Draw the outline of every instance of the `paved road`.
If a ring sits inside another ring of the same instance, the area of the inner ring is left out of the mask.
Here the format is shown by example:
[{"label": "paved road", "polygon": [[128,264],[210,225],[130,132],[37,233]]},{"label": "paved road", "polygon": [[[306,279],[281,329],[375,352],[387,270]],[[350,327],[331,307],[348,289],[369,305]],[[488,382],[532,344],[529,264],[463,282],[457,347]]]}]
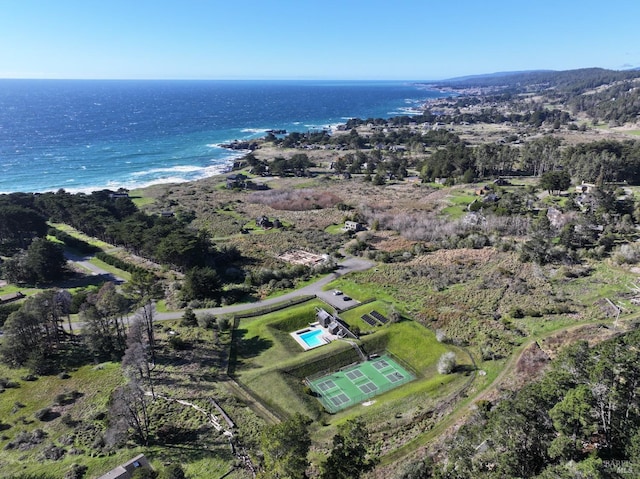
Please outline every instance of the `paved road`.
[{"label": "paved road", "polygon": [[65,250],[64,254],[66,259],[71,262],[90,272],[94,276],[103,276],[106,281],[111,281],[117,284],[121,284],[125,282],[123,278],[116,276],[109,272],[89,262],[93,255],[79,255]]},{"label": "paved road", "polygon": [[[323,287],[332,281],[351,272],[364,271],[374,266],[375,262],[355,257],[350,257],[339,263],[336,271],[320,279],[301,288],[279,296],[251,303],[245,303],[213,308],[194,310],[197,315],[209,314],[218,315],[233,313],[269,306],[303,296],[316,295],[324,301],[340,309],[356,304],[356,300],[344,301],[344,296],[334,296],[332,291],[323,291]],[[95,274],[105,276],[110,281],[125,282],[122,278],[115,277],[110,273],[88,262],[88,257],[80,256],[65,252],[67,259],[81,265]],[[184,311],[156,313],[154,320],[158,321],[179,319],[183,317]],[[74,323],[74,328],[82,329],[84,323]],[[128,318],[129,322],[133,315]]]},{"label": "paved road", "polygon": [[[353,299],[345,302],[341,296],[334,296],[331,291],[323,291],[323,287],[337,278],[352,272],[364,271],[374,266],[374,262],[360,258],[354,257],[350,257],[338,264],[338,269],[334,272],[314,282],[303,287],[283,295],[251,303],[246,303],[214,308],[195,310],[196,314],[204,314],[209,313],[215,315],[219,315],[233,313],[269,306],[290,300],[301,296],[316,295],[327,303],[337,307],[343,309],[356,303]],[[156,320],[180,319],[183,315],[183,311],[176,312],[156,313]]]}]

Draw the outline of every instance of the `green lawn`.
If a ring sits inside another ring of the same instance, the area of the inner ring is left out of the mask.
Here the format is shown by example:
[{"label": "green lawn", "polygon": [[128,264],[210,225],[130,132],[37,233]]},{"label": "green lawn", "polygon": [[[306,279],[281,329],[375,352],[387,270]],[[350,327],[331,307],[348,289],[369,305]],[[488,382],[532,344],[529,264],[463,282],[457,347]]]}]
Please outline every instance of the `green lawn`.
[{"label": "green lawn", "polygon": [[361,301],[371,298],[377,298],[380,300],[389,302],[393,301],[393,297],[389,294],[384,286],[377,284],[361,282],[363,283],[357,283],[347,278],[339,278],[326,287],[325,290],[329,290],[338,289],[344,292],[344,294]]},{"label": "green lawn", "polygon": [[145,196],[145,189],[136,189],[129,192],[129,196],[132,202],[139,208],[155,203],[156,199],[153,197]]},{"label": "green lawn", "polygon": [[467,213],[467,206],[479,197],[473,194],[463,190],[453,190],[448,197],[448,200],[451,205],[443,209],[442,213],[453,219],[459,219]]},{"label": "green lawn", "polygon": [[68,225],[59,223],[50,223],[50,227],[51,226],[68,234],[74,237],[82,240],[88,243],[105,251],[113,248],[113,246],[107,243],[97,239],[89,236],[83,233]]},{"label": "green lawn", "polygon": [[330,234],[345,234],[344,225],[344,223],[340,224],[333,224],[325,228],[325,233],[326,232]]}]

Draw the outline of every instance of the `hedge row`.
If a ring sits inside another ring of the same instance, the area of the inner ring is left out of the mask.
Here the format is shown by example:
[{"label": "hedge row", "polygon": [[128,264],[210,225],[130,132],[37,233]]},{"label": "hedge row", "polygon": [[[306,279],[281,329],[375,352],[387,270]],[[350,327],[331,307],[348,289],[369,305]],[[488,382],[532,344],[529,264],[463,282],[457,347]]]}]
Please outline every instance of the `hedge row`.
[{"label": "hedge row", "polygon": [[281,369],[284,373],[303,379],[318,375],[324,372],[332,372],[354,363],[360,362],[360,358],[357,352],[351,346],[341,351],[330,353],[319,357],[310,362],[288,368]]},{"label": "hedge row", "polygon": [[81,253],[86,254],[93,254],[99,252],[101,249],[85,241],[70,235],[63,231],[56,228],[50,228],[48,233],[64,243],[67,246]]},{"label": "hedge row", "polygon": [[132,273],[138,272],[139,273],[146,273],[148,270],[135,265],[124,261],[119,258],[100,251],[94,255],[96,258],[112,266],[127,272]]}]

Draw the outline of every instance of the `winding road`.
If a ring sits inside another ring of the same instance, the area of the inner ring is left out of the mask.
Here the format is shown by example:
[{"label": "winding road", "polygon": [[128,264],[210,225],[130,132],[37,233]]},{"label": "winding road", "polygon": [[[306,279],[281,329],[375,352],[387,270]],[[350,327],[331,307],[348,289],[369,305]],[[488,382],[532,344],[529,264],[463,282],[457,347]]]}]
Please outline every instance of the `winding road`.
[{"label": "winding road", "polygon": [[[364,271],[373,267],[376,263],[362,258],[354,257],[349,257],[338,263],[336,271],[300,288],[282,295],[250,303],[244,303],[212,308],[194,310],[197,315],[210,314],[217,315],[230,314],[270,306],[281,303],[303,296],[310,296],[314,295],[331,305],[341,309],[357,304],[355,300],[351,299],[345,300],[345,296],[336,296],[330,291],[322,290],[326,285],[338,278],[353,272]],[[91,256],[82,256],[65,251],[66,258],[80,267],[88,271],[95,276],[102,276],[108,281],[112,281],[118,284],[122,284],[125,280],[89,262]],[[154,321],[174,320],[182,318],[184,310],[167,312],[156,312]],[[82,328],[82,323],[75,323],[76,327]]]},{"label": "winding road", "polygon": [[[195,314],[209,314],[218,315],[236,313],[253,309],[270,306],[303,296],[314,295],[331,305],[336,306],[341,309],[356,304],[355,300],[344,301],[344,296],[334,296],[332,292],[322,290],[326,285],[340,277],[353,272],[364,271],[374,266],[374,262],[360,258],[354,257],[349,257],[338,264],[337,270],[329,275],[323,277],[316,281],[298,289],[282,295],[250,303],[245,303],[213,308],[195,310]],[[175,312],[168,312],[156,313],[155,320],[167,320],[178,319],[182,317],[184,313],[183,311],[177,311]]]}]

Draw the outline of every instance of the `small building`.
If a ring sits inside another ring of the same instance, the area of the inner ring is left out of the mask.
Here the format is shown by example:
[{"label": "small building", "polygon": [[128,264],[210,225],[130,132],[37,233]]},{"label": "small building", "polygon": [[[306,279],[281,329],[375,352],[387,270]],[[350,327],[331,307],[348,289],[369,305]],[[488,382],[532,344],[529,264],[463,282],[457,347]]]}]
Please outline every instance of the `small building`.
[{"label": "small building", "polygon": [[329,325],[334,319],[332,315],[325,310],[323,309],[316,309],[316,317],[319,323],[322,327],[327,328]]},{"label": "small building", "polygon": [[256,219],[256,225],[263,228],[264,229],[268,229],[273,227],[274,225],[269,219],[267,216],[263,215]]},{"label": "small building", "polygon": [[120,192],[113,192],[109,194],[109,198],[112,199],[125,198],[129,198],[129,194],[126,192],[122,192],[118,191]]},{"label": "small building", "polygon": [[129,461],[119,466],[98,478],[99,479],[131,479],[136,470],[140,468],[152,469],[144,454],[140,454]]},{"label": "small building", "polygon": [[500,197],[496,194],[492,192],[487,194],[486,194],[483,199],[483,202],[486,203],[495,203],[499,201]]},{"label": "small building", "polygon": [[336,335],[341,331],[341,328],[339,324],[335,321],[334,321],[328,325],[328,330],[331,334]]},{"label": "small building", "polygon": [[586,183],[583,181],[580,185],[576,186],[576,192],[580,194],[587,194],[591,193],[598,188],[595,184]]},{"label": "small building", "polygon": [[245,188],[246,184],[247,176],[243,174],[233,174],[226,177],[226,188],[230,189],[237,188]]},{"label": "small building", "polygon": [[356,232],[365,230],[364,226],[361,223],[353,221],[345,221],[345,225],[344,229],[347,231],[354,231]]},{"label": "small building", "polygon": [[15,301],[19,300],[24,298],[25,296],[22,292],[18,291],[18,292],[11,293],[0,296],[0,305],[6,304]]}]

